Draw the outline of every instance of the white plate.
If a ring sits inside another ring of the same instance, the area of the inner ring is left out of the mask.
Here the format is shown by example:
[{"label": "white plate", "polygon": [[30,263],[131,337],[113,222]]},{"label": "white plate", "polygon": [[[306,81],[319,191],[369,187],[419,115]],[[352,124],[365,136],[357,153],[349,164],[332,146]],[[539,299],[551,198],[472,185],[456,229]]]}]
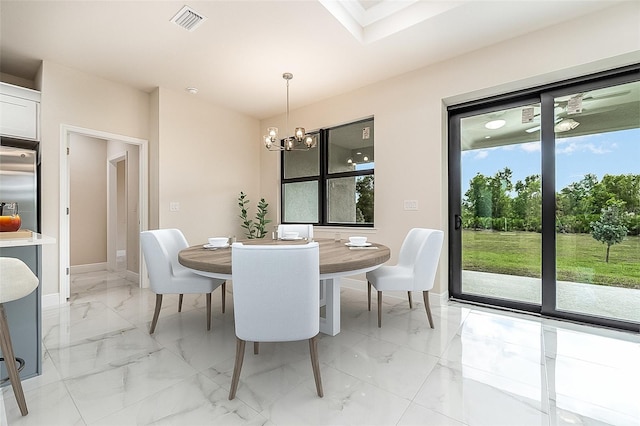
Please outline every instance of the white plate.
[{"label": "white plate", "polygon": [[280,238],[280,240],[291,241],[296,240],[300,240],[304,238],[302,237],[284,237]]},{"label": "white plate", "polygon": [[229,247],[229,244],[225,244],[221,246],[215,246],[210,244],[206,244],[202,246],[206,249],[214,249],[225,248]]},{"label": "white plate", "polygon": [[368,242],[363,243],[365,244],[354,244],[349,242],[344,244],[347,246],[352,247],[367,247],[372,245],[372,243]]}]

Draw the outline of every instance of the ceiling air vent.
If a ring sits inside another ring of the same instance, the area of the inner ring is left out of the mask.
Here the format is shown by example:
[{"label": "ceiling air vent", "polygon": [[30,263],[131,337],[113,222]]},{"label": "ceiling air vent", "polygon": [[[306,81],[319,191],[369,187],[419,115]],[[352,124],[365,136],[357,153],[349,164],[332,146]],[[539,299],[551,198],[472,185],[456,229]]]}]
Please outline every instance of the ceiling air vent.
[{"label": "ceiling air vent", "polygon": [[191,32],[195,30],[199,25],[207,19],[206,17],[196,12],[188,6],[184,6],[170,21],[174,23],[187,30]]}]

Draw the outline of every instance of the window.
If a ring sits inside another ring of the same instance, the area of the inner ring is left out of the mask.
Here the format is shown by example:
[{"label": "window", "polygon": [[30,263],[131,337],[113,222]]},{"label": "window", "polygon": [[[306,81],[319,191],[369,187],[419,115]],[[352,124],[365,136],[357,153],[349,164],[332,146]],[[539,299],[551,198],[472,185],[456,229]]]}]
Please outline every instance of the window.
[{"label": "window", "polygon": [[329,226],[355,226],[372,227],[374,223],[374,119],[370,118],[349,124],[323,129],[317,132],[319,143],[318,148],[307,151],[282,151],[282,223],[310,223]]}]

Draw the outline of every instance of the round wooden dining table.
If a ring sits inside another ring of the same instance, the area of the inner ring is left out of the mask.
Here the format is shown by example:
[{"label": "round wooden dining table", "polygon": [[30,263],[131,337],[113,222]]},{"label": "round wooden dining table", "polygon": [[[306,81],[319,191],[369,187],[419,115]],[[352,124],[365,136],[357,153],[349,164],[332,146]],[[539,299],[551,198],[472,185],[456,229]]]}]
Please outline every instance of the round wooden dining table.
[{"label": "round wooden dining table", "polygon": [[[320,318],[320,331],[326,334],[335,335],[340,332],[340,278],[345,276],[361,274],[377,268],[390,259],[390,248],[375,242],[366,247],[349,247],[344,241],[337,241],[321,238],[312,240],[319,243],[320,293],[321,303],[325,316]],[[179,263],[196,273],[205,276],[222,279],[232,279],[232,272],[231,247],[212,249],[197,245],[185,249],[179,252],[178,259]],[[288,240],[252,239],[239,241],[244,244],[272,244],[277,245],[306,244],[307,240]]]}]

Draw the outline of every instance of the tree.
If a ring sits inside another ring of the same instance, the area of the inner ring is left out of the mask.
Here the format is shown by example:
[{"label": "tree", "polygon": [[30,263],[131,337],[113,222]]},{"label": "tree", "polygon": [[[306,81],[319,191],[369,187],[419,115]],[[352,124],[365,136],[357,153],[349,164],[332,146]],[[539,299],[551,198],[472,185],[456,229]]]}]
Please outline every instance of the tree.
[{"label": "tree", "polygon": [[471,179],[469,188],[465,194],[464,206],[473,218],[486,217],[491,217],[492,210],[491,207],[491,191],[489,187],[489,178],[488,178],[480,173],[478,173]]},{"label": "tree", "polygon": [[374,219],[374,179],[373,175],[368,175],[357,180],[356,185],[357,202],[356,203],[356,222],[373,223]]},{"label": "tree", "polygon": [[599,209],[594,209],[593,202],[593,190],[599,183],[596,175],[592,174],[586,174],[582,180],[573,183],[562,189],[559,195],[559,205],[561,206],[564,216],[597,213]]},{"label": "tree", "polygon": [[524,181],[517,181],[514,187],[517,195],[512,202],[512,214],[515,219],[521,219],[525,230],[536,230],[535,228],[541,221],[541,185],[540,174],[527,176]]},{"label": "tree", "polygon": [[507,166],[502,170],[497,172],[493,177],[489,179],[489,185],[491,189],[492,215],[493,218],[501,218],[510,216],[511,203],[511,199],[509,195],[513,188],[511,180],[512,176],[512,172]]},{"label": "tree", "polygon": [[615,244],[622,242],[628,231],[627,227],[624,224],[624,213],[622,209],[623,202],[614,202],[602,210],[600,220],[590,223],[591,231],[593,238],[607,245],[605,261],[608,263],[609,259],[610,247]]}]

